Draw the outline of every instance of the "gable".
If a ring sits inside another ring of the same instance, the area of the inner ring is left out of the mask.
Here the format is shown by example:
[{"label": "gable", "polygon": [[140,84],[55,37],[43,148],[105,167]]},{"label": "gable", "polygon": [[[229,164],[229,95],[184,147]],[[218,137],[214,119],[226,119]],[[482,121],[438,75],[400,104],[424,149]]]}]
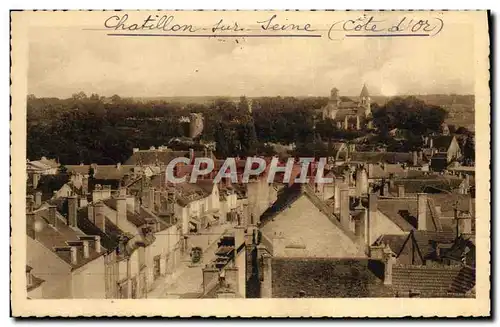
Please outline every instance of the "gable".
[{"label": "gable", "polygon": [[261,229],[264,236],[274,244],[276,238],[281,235],[283,238],[284,256],[327,257],[355,257],[364,255],[355,242],[350,238],[323,213],[318,209],[306,195],[302,194],[294,201],[285,207],[265,224]]}]

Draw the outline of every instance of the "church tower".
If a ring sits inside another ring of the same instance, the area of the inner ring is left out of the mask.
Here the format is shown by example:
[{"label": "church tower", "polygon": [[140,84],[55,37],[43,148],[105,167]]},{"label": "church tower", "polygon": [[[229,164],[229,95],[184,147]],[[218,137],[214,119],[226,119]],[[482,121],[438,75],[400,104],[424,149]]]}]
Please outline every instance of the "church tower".
[{"label": "church tower", "polygon": [[329,102],[333,105],[334,105],[338,108],[340,104],[339,90],[338,89],[334,87],[331,91],[331,94]]},{"label": "church tower", "polygon": [[371,101],[370,97],[366,84],[364,84],[360,94],[360,103],[364,110],[365,117],[371,115]]}]

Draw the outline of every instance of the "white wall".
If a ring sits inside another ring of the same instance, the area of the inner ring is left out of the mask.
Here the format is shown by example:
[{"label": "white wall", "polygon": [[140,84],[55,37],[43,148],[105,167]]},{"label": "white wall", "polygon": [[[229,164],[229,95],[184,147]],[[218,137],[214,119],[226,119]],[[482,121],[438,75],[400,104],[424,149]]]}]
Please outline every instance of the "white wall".
[{"label": "white wall", "polygon": [[27,236],[27,260],[26,264],[32,268],[38,278],[45,280],[43,284],[43,297],[59,299],[72,297],[70,265],[60,258],[54,253],[39,242]]},{"label": "white wall", "polygon": [[72,280],[73,298],[98,298],[102,299],[106,297],[105,280],[105,273],[104,256],[100,256],[94,260],[73,271],[72,276]]}]

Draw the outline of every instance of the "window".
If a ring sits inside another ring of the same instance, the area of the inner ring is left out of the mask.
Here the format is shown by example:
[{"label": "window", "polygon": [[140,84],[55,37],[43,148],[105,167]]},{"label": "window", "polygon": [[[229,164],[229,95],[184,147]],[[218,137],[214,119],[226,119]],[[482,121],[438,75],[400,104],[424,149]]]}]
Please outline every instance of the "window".
[{"label": "window", "polygon": [[160,256],[158,255],[159,256],[155,256],[153,260],[154,265],[153,270],[154,274],[154,278],[155,280],[160,277],[161,273],[160,262]]}]

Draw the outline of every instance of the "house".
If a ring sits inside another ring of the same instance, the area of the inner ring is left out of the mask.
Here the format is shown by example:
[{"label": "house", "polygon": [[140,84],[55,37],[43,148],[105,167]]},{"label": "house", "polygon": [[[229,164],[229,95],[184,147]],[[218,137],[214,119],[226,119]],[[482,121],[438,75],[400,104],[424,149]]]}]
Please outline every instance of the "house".
[{"label": "house", "polygon": [[138,168],[133,165],[123,165],[119,163],[115,165],[99,165],[95,164],[87,165],[70,165],[66,166],[70,178],[74,185],[78,187],[81,185],[88,190],[91,194],[96,185],[107,186],[116,190],[121,186],[125,186],[135,180],[146,174],[153,174],[151,170],[147,167],[142,168]]},{"label": "house", "polygon": [[138,166],[165,167],[169,164],[172,159],[179,157],[183,157],[190,158],[192,163],[196,157],[213,157],[212,153],[206,149],[202,151],[194,151],[194,149],[189,149],[189,151],[175,151],[165,146],[161,146],[157,148],[151,147],[147,150],[142,150],[135,147],[131,156],[125,161],[124,165]]},{"label": "house", "polygon": [[258,246],[255,277],[248,284],[254,297],[271,298],[357,298],[390,297],[420,297],[429,298],[452,297],[474,297],[475,277],[475,268],[465,265],[439,265],[404,264],[400,262],[401,255],[397,256],[388,243],[370,247],[370,258],[289,257],[275,257],[270,255],[265,246]]},{"label": "house", "polygon": [[353,227],[353,222],[350,216],[348,191],[343,188],[340,192],[340,214],[335,214],[332,209],[317,197],[309,186],[296,184],[284,189],[270,208],[264,212],[260,219],[259,229],[262,234],[262,243],[274,257],[295,257],[299,256],[318,257],[351,257],[364,256],[364,249],[359,243]]},{"label": "house", "polygon": [[39,176],[42,175],[53,175],[57,174],[59,169],[60,165],[55,159],[49,159],[44,156],[41,159],[32,161],[28,160],[26,169],[29,175],[36,174]]},{"label": "house", "polygon": [[156,287],[159,279],[172,274],[180,263],[181,247],[181,234],[178,226],[162,219],[140,204],[135,196],[126,193],[126,189],[121,189],[120,193],[116,196],[88,204],[89,206],[79,209],[79,218],[80,228],[99,235],[110,252],[106,265],[107,273],[108,297],[129,298],[142,298],[147,297],[147,293]]},{"label": "house", "polygon": [[339,96],[339,90],[334,87],[331,91],[330,98],[327,105],[321,109],[321,116],[323,120],[328,119],[335,121],[337,127],[347,130],[350,129],[354,129],[358,130],[365,126],[371,129],[371,102],[369,93],[366,85],[364,85],[359,96],[359,101],[348,100]]},{"label": "house", "polygon": [[460,147],[455,136],[451,135],[439,135],[441,136],[431,137],[427,138],[427,153],[429,150],[432,155],[431,158],[431,165],[432,170],[437,171],[441,171],[445,170],[448,165],[455,160],[459,160],[462,156]]},{"label": "house", "polygon": [[453,176],[445,175],[416,175],[405,178],[390,178],[384,181],[385,184],[388,192],[393,195],[398,195],[399,190],[403,190],[408,195],[415,195],[418,193],[448,193],[467,194],[470,187],[468,180]]},{"label": "house", "polygon": [[72,214],[66,218],[57,211],[55,206],[43,206],[33,211],[28,211],[26,220],[27,228],[27,265],[33,269],[43,280],[43,288],[38,295],[43,298],[63,299],[68,298],[105,298],[105,283],[104,274],[105,270],[104,257],[99,236],[86,234],[78,228],[76,216],[76,204],[73,200],[70,206]]}]

